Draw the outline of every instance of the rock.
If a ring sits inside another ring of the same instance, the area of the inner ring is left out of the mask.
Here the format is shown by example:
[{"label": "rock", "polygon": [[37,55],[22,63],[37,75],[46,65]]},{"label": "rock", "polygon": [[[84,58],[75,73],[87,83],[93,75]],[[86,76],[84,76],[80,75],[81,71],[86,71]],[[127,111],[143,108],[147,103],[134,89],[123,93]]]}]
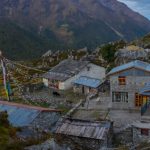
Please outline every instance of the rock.
[{"label": "rock", "polygon": [[139,59],[137,60],[148,61],[146,62],[150,61],[150,49],[144,49],[144,48],[132,45],[128,46],[122,49],[119,49],[115,54],[116,59],[115,62],[118,66],[119,65],[135,60]]},{"label": "rock", "polygon": [[42,57],[47,57],[52,55],[52,50],[48,50],[47,52],[42,55]]},{"label": "rock", "polygon": [[28,147],[25,148],[25,150],[71,150],[68,146],[64,145],[61,145],[60,147],[60,145],[56,143],[54,139],[49,139],[51,140],[48,140],[45,142],[39,145],[35,145]]}]

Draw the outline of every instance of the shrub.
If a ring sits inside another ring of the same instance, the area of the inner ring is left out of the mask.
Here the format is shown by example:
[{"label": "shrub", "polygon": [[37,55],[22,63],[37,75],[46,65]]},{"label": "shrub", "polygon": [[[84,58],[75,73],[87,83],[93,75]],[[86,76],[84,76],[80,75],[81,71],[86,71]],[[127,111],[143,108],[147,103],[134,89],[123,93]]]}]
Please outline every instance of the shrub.
[{"label": "shrub", "polygon": [[9,124],[7,111],[2,111],[4,112],[0,112],[0,126],[9,127]]}]

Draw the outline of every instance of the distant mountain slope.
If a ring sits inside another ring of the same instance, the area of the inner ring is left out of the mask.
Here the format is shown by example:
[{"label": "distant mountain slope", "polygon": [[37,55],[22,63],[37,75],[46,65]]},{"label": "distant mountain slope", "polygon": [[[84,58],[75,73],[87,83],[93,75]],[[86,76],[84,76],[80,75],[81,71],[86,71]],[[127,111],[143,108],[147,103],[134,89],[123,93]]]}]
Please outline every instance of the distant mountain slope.
[{"label": "distant mountain slope", "polygon": [[0,19],[0,49],[3,51],[4,55],[8,56],[10,58],[20,60],[23,58],[24,59],[29,59],[38,57],[43,54],[43,50],[47,50],[49,47],[50,46],[54,48],[55,48],[56,44],[53,40],[54,39],[56,38],[52,35],[52,40],[45,39],[44,37],[39,36],[36,32],[32,32],[32,30],[29,30],[21,27],[15,23],[14,22],[3,19]]},{"label": "distant mountain slope", "polygon": [[[121,39],[131,40],[139,37],[150,32],[150,21],[139,14],[135,12],[128,8],[125,4],[121,3],[116,0],[51,0],[1,0],[0,5],[0,14],[1,20],[6,19],[12,22],[8,25],[6,20],[6,27],[4,21],[2,26],[0,22],[0,26],[0,49],[4,49],[7,55],[13,58],[26,58],[25,53],[32,56],[36,57],[40,55],[47,50],[50,49],[79,48],[87,46],[89,48],[93,48],[100,44]],[[2,33],[4,29],[9,38],[3,42],[1,39],[4,38]],[[14,41],[14,35],[10,32],[14,30],[18,35],[15,37],[16,41]],[[25,51],[20,55],[20,51]],[[11,50],[12,55],[9,54]]]}]

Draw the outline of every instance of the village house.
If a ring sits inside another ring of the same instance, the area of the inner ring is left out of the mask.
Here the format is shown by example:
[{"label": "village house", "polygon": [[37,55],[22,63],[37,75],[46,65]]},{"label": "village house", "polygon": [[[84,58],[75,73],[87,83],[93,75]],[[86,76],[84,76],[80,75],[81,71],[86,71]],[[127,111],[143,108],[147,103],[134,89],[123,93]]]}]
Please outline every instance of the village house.
[{"label": "village house", "polygon": [[141,108],[141,120],[133,123],[132,125],[133,137],[133,142],[136,144],[143,141],[149,141],[150,139],[150,82],[146,83],[144,87],[140,90],[140,94],[143,98],[143,104]]},{"label": "village house", "polygon": [[139,121],[134,123],[133,122],[132,127],[133,141],[135,145],[140,143],[143,142],[148,142],[150,139],[150,122],[143,122]]},{"label": "village house", "polygon": [[77,93],[81,93],[86,95],[90,93],[91,94],[97,94],[98,92],[98,90],[100,86],[103,82],[103,80],[93,78],[86,76],[80,76],[78,79],[73,82],[74,86],[73,87],[74,92]]},{"label": "village house", "polygon": [[43,75],[43,82],[45,86],[50,88],[62,90],[66,90],[71,88],[72,86],[73,88],[73,82],[81,76],[87,76],[93,78],[99,79],[103,79],[105,76],[105,68],[98,66],[87,61],[76,60],[70,59],[66,59],[54,67],[48,72]]},{"label": "village house", "polygon": [[75,144],[77,144],[81,147],[85,149],[89,149],[98,150],[105,147],[105,148],[110,147],[112,143],[113,129],[113,123],[109,121],[100,121],[102,122],[94,121],[80,120],[76,119],[66,118],[61,122],[59,123],[55,132],[60,142],[60,138],[62,138],[65,143],[70,140]]},{"label": "village house", "polygon": [[44,108],[42,107],[32,106],[21,104],[4,101],[0,101],[0,111],[6,111],[8,114],[8,119],[10,123],[11,124],[15,127],[20,127],[25,134],[29,132],[29,131],[31,132],[40,131],[40,132],[44,131],[48,132],[51,131],[55,124],[58,120],[61,112],[59,110]]},{"label": "village house", "polygon": [[140,110],[142,105],[143,105],[144,101],[143,99],[145,98],[144,96],[140,95],[140,91],[145,85],[147,83],[150,81],[150,64],[142,61],[136,60],[131,62],[130,62],[114,68],[107,74],[107,76],[110,80],[110,88],[111,102],[111,106],[109,106],[113,109],[135,109]]}]

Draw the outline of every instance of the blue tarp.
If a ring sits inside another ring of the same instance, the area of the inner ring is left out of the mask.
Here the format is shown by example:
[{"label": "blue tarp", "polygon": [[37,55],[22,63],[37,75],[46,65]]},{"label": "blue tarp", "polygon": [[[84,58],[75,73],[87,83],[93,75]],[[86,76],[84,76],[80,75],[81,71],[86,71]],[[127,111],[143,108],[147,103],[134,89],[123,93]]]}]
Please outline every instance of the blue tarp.
[{"label": "blue tarp", "polygon": [[7,111],[8,115],[8,119],[11,124],[16,127],[20,127],[27,126],[39,115],[40,111],[38,110],[31,109],[18,107],[16,106],[11,106],[3,104],[0,104],[0,111]]},{"label": "blue tarp", "polygon": [[149,71],[150,73],[150,64],[142,61],[137,60],[130,62],[114,68],[107,74],[109,75],[120,71],[130,68],[134,68],[132,67],[137,68],[147,71]]},{"label": "blue tarp", "polygon": [[72,83],[82,85],[89,87],[96,88],[99,86],[101,86],[99,85],[103,82],[101,80],[97,79],[84,76],[82,76],[80,77]]}]

